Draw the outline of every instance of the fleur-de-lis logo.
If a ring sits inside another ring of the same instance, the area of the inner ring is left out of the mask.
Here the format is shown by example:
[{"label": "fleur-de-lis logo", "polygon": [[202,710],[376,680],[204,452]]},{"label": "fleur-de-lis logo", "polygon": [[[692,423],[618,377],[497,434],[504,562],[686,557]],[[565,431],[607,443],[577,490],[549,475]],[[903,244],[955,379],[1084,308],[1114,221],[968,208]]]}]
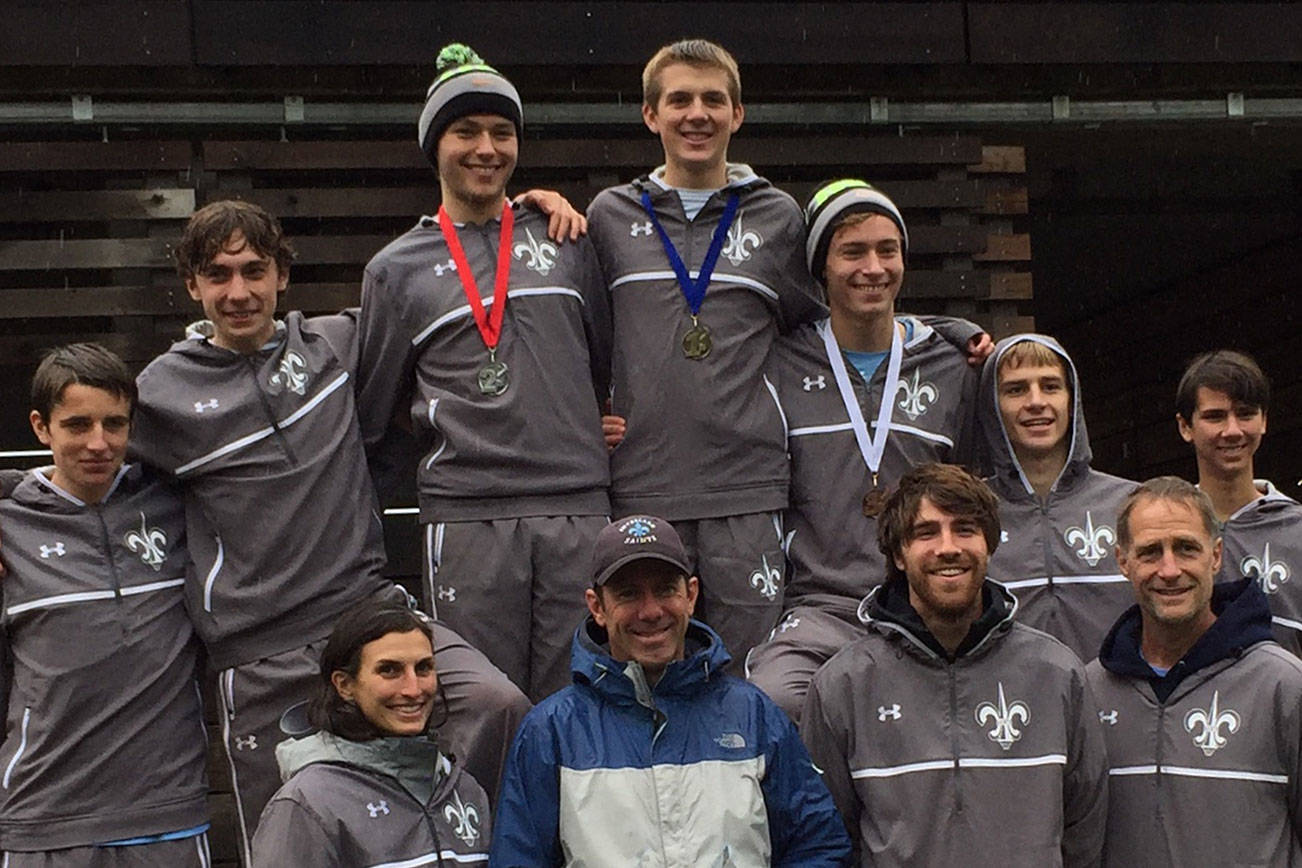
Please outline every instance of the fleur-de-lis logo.
[{"label": "fleur-de-lis logo", "polygon": [[[1219,708],[1219,691],[1214,691],[1212,700],[1208,709],[1193,708],[1185,717],[1184,724],[1186,731],[1192,734],[1194,743],[1209,757],[1217,750],[1226,745],[1228,738],[1219,734],[1223,726],[1231,735],[1239,729],[1241,722],[1239,714],[1232,710]],[[1195,734],[1195,728],[1200,730]]]},{"label": "fleur-de-lis logo", "polygon": [[750,585],[754,588],[758,589],[762,596],[771,601],[776,599],[782,577],[779,569],[768,564],[766,555],[762,555],[762,566],[750,575]]},{"label": "fleur-de-lis logo", "polygon": [[518,243],[512,248],[514,257],[520,259],[528,256],[525,266],[541,275],[547,275],[555,263],[557,248],[549,242],[545,241],[540,244],[534,237],[530,230],[526,228],[527,241]]},{"label": "fleur-de-lis logo", "polygon": [[889,719],[892,720],[899,720],[902,716],[901,707],[897,702],[889,706],[880,706],[877,710],[877,714],[879,722],[884,722]]},{"label": "fleur-de-lis logo", "polygon": [[1241,572],[1244,576],[1257,579],[1263,592],[1270,594],[1278,591],[1280,584],[1287,582],[1290,576],[1290,569],[1284,561],[1272,561],[1270,554],[1270,545],[1267,541],[1262,557],[1248,556],[1243,559],[1240,566]]},{"label": "fleur-de-lis logo", "polygon": [[455,260],[449,259],[444,263],[436,263],[433,267],[437,277],[441,277],[446,271],[456,271],[456,267]]},{"label": "fleur-de-lis logo", "polygon": [[653,230],[653,224],[649,221],[640,223],[636,222],[630,223],[630,236],[635,238],[641,235],[650,236]]},{"label": "fleur-de-lis logo", "polygon": [[753,230],[743,230],[741,216],[739,215],[730,227],[727,233],[727,241],[721,252],[734,266],[738,266],[750,258],[752,251],[763,245],[763,238]]},{"label": "fleur-de-lis logo", "polygon": [[139,530],[132,530],[125,534],[124,541],[129,550],[140,555],[142,561],[156,571],[161,570],[165,557],[164,547],[167,543],[167,538],[164,532],[158,528],[148,528],[145,513],[140,512],[141,524]]},{"label": "fleur-de-lis logo", "polygon": [[277,372],[270,377],[270,385],[286,388],[300,395],[305,394],[305,389],[308,379],[306,372],[306,363],[302,356],[295,351],[291,350],[286,352],[281,361]]},{"label": "fleur-de-lis logo", "polygon": [[1000,745],[1003,750],[1008,751],[1013,743],[1020,739],[1022,734],[1017,725],[1018,721],[1023,725],[1029,722],[1029,709],[1026,704],[1020,701],[1006,702],[1005,693],[1002,682],[998,682],[997,695],[997,704],[985,701],[975,708],[975,719],[980,724],[994,723],[994,728],[987,733],[989,738]]},{"label": "fleur-de-lis logo", "polygon": [[1102,524],[1097,527],[1093,525],[1091,512],[1087,510],[1085,526],[1068,528],[1064,534],[1064,540],[1070,546],[1080,546],[1075,553],[1093,567],[1108,554],[1108,546],[1115,544],[1115,534],[1112,528]]},{"label": "fleur-de-lis logo", "polygon": [[915,420],[921,415],[925,413],[929,407],[939,396],[937,387],[933,383],[920,381],[920,369],[915,368],[911,379],[906,381],[900,381],[897,387],[897,392],[903,392],[903,398],[897,405],[911,420]]},{"label": "fleur-de-lis logo", "polygon": [[480,833],[479,829],[480,819],[478,810],[473,803],[469,804],[463,803],[458,793],[454,792],[453,797],[454,801],[446,804],[443,811],[444,818],[453,827],[453,833],[468,846],[474,846],[478,839]]}]

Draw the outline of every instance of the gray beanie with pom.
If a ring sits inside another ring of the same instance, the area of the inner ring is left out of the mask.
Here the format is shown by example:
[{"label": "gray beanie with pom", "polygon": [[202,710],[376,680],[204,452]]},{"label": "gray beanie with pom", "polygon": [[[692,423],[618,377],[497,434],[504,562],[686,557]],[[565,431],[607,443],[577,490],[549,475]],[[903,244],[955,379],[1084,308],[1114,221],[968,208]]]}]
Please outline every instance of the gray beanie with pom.
[{"label": "gray beanie with pom", "polygon": [[488,65],[467,45],[452,42],[439,52],[436,64],[438,75],[428,89],[426,101],[418,123],[418,141],[428,160],[437,167],[438,141],[444,130],[456,119],[472,114],[490,114],[505,117],[515,125],[517,137],[522,134],[523,124],[522,104],[516,88],[494,68]]}]

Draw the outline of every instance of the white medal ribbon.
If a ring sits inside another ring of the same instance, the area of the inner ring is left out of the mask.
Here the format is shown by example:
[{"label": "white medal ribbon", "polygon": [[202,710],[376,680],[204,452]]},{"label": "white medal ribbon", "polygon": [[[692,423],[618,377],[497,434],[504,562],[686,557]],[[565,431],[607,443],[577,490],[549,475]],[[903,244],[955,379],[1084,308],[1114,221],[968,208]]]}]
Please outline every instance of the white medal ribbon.
[{"label": "white medal ribbon", "polygon": [[869,470],[876,477],[888,437],[894,399],[898,387],[903,344],[898,327],[892,319],[892,340],[884,387],[876,421],[876,437],[871,436],[850,380],[844,357],[832,331],[829,318],[819,323],[817,329],[822,337],[829,362],[861,454]]}]

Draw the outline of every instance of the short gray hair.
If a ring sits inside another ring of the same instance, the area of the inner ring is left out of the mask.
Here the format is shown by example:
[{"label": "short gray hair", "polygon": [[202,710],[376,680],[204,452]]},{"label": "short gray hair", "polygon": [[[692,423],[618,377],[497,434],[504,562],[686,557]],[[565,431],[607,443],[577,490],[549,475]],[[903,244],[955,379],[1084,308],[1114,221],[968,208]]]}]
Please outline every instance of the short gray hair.
[{"label": "short gray hair", "polygon": [[1146,481],[1128,495],[1122,506],[1117,519],[1118,546],[1123,549],[1129,548],[1132,538],[1130,527],[1130,516],[1136,505],[1143,500],[1161,500],[1186,504],[1198,514],[1210,538],[1214,540],[1220,537],[1220,529],[1210,497],[1194,484],[1175,476],[1161,476]]}]

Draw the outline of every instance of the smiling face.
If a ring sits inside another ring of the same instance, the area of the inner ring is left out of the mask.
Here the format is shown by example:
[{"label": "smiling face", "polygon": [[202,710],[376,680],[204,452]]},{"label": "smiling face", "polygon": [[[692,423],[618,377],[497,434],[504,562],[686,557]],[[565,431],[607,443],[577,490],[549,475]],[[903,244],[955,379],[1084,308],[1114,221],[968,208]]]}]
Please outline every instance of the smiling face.
[{"label": "smiling face", "polygon": [[366,719],[378,729],[389,735],[404,736],[421,734],[425,729],[432,710],[437,684],[432,644],[428,635],[419,629],[405,632],[391,632],[362,646],[358,673],[355,677],[343,670],[335,670],[330,677],[335,689],[345,701],[355,704]]},{"label": "smiling face", "polygon": [[274,315],[279,294],[286,289],[289,275],[278,268],[274,259],[258,251],[246,242],[243,233],[237,230],[226,240],[221,251],[196,272],[186,283],[191,298],[201,303],[206,317],[213,323],[214,333],[211,343],[244,354],[250,354],[261,348],[275,333]]},{"label": "smiling face", "polygon": [[438,139],[437,166],[444,207],[455,222],[480,221],[498,216],[505,198],[505,190],[518,159],[518,140],[515,126],[510,119],[497,115],[479,114],[464,116],[453,121]]},{"label": "smiling face", "polygon": [[55,467],[51,482],[86,503],[99,503],[108,492],[124,460],[128,440],[131,406],[128,397],[102,389],[77,383],[67,385],[46,420],[36,409],[31,412],[30,421],[37,438],[52,450]]},{"label": "smiling face", "polygon": [[835,321],[863,323],[894,315],[894,303],[900,289],[905,268],[899,228],[890,218],[879,214],[870,214],[864,219],[852,219],[835,230],[828,251],[826,263],[826,282],[828,303]]},{"label": "smiling face", "polygon": [[730,79],[724,69],[675,61],[659,71],[660,93],[655,106],[643,104],[642,111],[645,125],[660,137],[665,154],[666,168],[665,182],[672,186],[696,189],[720,188],[726,183],[726,157],[731,135],[739,129],[745,112],[740,103],[735,103],[729,94]]},{"label": "smiling face", "polygon": [[1018,459],[1024,462],[1031,458],[1043,458],[1058,454],[1065,463],[1072,415],[1071,394],[1063,364],[1007,364],[1001,361],[998,376],[997,394],[1000,413],[1006,433]]},{"label": "smiling face", "polygon": [[1131,583],[1140,607],[1144,630],[1186,631],[1200,636],[1215,619],[1210,607],[1214,578],[1221,564],[1221,541],[1211,537],[1203,520],[1191,504],[1178,500],[1146,496],[1135,503],[1128,517],[1129,543],[1118,547],[1116,553],[1121,571]]},{"label": "smiling face", "polygon": [[586,595],[589,609],[596,623],[607,631],[611,655],[616,661],[637,661],[652,681],[658,679],[668,664],[684,657],[686,632],[699,592],[699,583],[695,577],[685,579],[675,566],[654,559],[641,559],[627,564],[608,579],[599,590],[589,589]]},{"label": "smiling face", "polygon": [[1177,420],[1182,439],[1194,446],[1200,474],[1227,479],[1246,474],[1251,477],[1254,456],[1266,431],[1266,414],[1261,408],[1234,401],[1224,392],[1203,386],[1197,389],[1196,405],[1189,421],[1178,415]]},{"label": "smiling face", "polygon": [[900,549],[894,556],[895,565],[904,573],[908,585],[910,603],[923,621],[955,621],[967,617],[976,618],[981,612],[981,588],[986,576],[989,550],[982,528],[976,518],[951,514],[942,510],[924,495]]}]

